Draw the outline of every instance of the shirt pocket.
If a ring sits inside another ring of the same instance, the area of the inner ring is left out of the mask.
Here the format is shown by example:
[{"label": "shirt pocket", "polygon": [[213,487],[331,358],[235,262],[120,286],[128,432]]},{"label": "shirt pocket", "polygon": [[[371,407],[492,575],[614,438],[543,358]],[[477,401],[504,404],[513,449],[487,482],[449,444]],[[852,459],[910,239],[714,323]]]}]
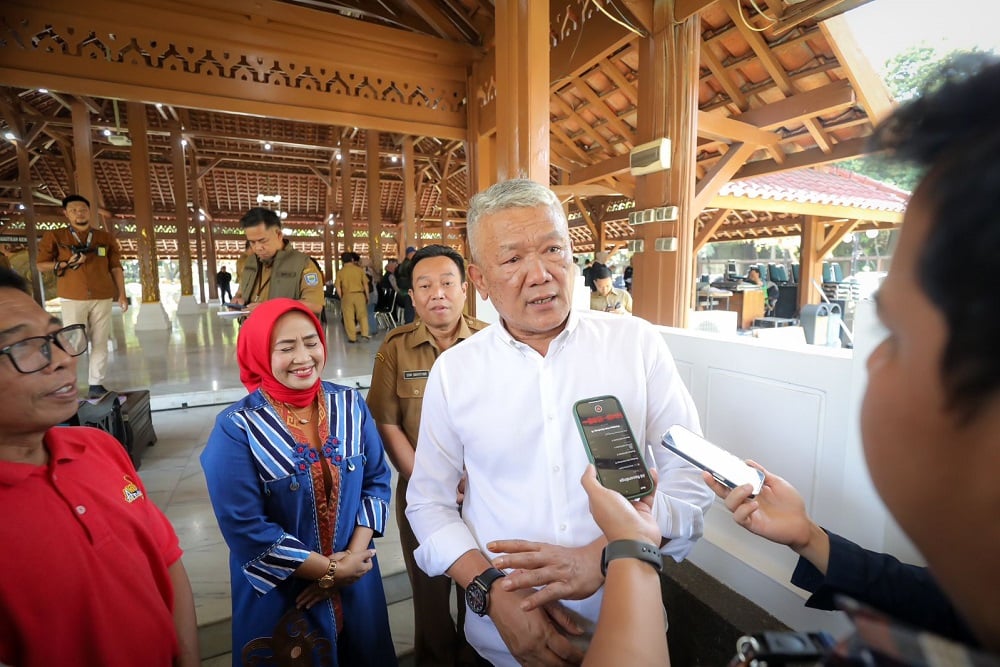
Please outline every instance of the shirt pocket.
[{"label": "shirt pocket", "polygon": [[421,400],[423,398],[429,374],[429,370],[412,370],[410,371],[404,371],[397,377],[396,388],[397,396],[400,400],[411,399]]}]

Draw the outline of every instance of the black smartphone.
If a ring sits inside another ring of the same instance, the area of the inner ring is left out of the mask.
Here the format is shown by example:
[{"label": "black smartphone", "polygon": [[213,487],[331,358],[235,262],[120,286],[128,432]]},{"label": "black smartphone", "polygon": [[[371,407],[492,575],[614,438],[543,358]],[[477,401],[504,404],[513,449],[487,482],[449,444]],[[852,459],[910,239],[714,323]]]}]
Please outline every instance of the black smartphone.
[{"label": "black smartphone", "polygon": [[602,485],[618,492],[630,500],[644,497],[654,490],[653,481],[619,400],[613,396],[602,396],[579,401],[574,404],[574,415],[590,461],[595,465],[597,476]]},{"label": "black smartphone", "polygon": [[751,484],[753,488],[751,498],[760,492],[764,479],[764,473],[748,465],[736,456],[680,425],[674,425],[664,435],[662,441],[663,446],[702,470],[708,471],[717,481],[731,489],[744,484]]}]

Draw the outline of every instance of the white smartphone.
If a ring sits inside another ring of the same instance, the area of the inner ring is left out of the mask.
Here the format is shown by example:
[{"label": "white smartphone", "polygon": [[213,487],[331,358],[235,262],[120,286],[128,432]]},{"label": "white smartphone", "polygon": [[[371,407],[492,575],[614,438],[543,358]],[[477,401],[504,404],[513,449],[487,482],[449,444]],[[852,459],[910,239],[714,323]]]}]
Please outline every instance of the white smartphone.
[{"label": "white smartphone", "polygon": [[702,470],[708,471],[717,481],[731,489],[746,484],[751,484],[753,488],[751,498],[760,492],[764,479],[764,473],[748,465],[736,456],[680,425],[674,425],[664,435],[662,441],[663,446]]}]

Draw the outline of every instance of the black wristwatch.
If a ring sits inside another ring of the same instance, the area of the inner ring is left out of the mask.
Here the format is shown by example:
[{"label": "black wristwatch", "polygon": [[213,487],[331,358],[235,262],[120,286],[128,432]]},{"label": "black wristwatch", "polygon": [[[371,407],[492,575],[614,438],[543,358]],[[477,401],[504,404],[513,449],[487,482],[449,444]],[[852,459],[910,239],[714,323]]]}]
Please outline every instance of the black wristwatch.
[{"label": "black wristwatch", "polygon": [[505,576],[505,573],[495,567],[490,567],[472,580],[465,592],[466,604],[469,609],[480,616],[486,615],[489,605],[489,592],[491,587],[496,580]]},{"label": "black wristwatch", "polygon": [[657,572],[661,572],[663,567],[661,554],[653,545],[646,542],[631,540],[618,540],[609,543],[602,551],[601,574],[606,576],[608,564],[613,560],[620,558],[636,558],[650,564]]}]

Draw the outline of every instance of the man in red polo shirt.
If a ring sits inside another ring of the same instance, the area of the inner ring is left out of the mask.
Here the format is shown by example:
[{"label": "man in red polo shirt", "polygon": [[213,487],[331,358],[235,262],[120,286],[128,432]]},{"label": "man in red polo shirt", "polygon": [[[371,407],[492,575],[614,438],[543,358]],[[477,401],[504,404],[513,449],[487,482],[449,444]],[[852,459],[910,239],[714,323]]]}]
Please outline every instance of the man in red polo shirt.
[{"label": "man in red polo shirt", "polygon": [[86,427],[57,427],[77,411],[76,358],[88,349],[84,325],[65,325],[38,306],[27,293],[24,279],[9,269],[0,269],[0,405],[0,507],[4,508],[0,530],[0,664],[34,667],[65,665],[93,667],[177,666],[195,667],[199,661],[194,604],[177,537],[167,519],[148,498],[142,484],[122,446],[106,432]]}]

